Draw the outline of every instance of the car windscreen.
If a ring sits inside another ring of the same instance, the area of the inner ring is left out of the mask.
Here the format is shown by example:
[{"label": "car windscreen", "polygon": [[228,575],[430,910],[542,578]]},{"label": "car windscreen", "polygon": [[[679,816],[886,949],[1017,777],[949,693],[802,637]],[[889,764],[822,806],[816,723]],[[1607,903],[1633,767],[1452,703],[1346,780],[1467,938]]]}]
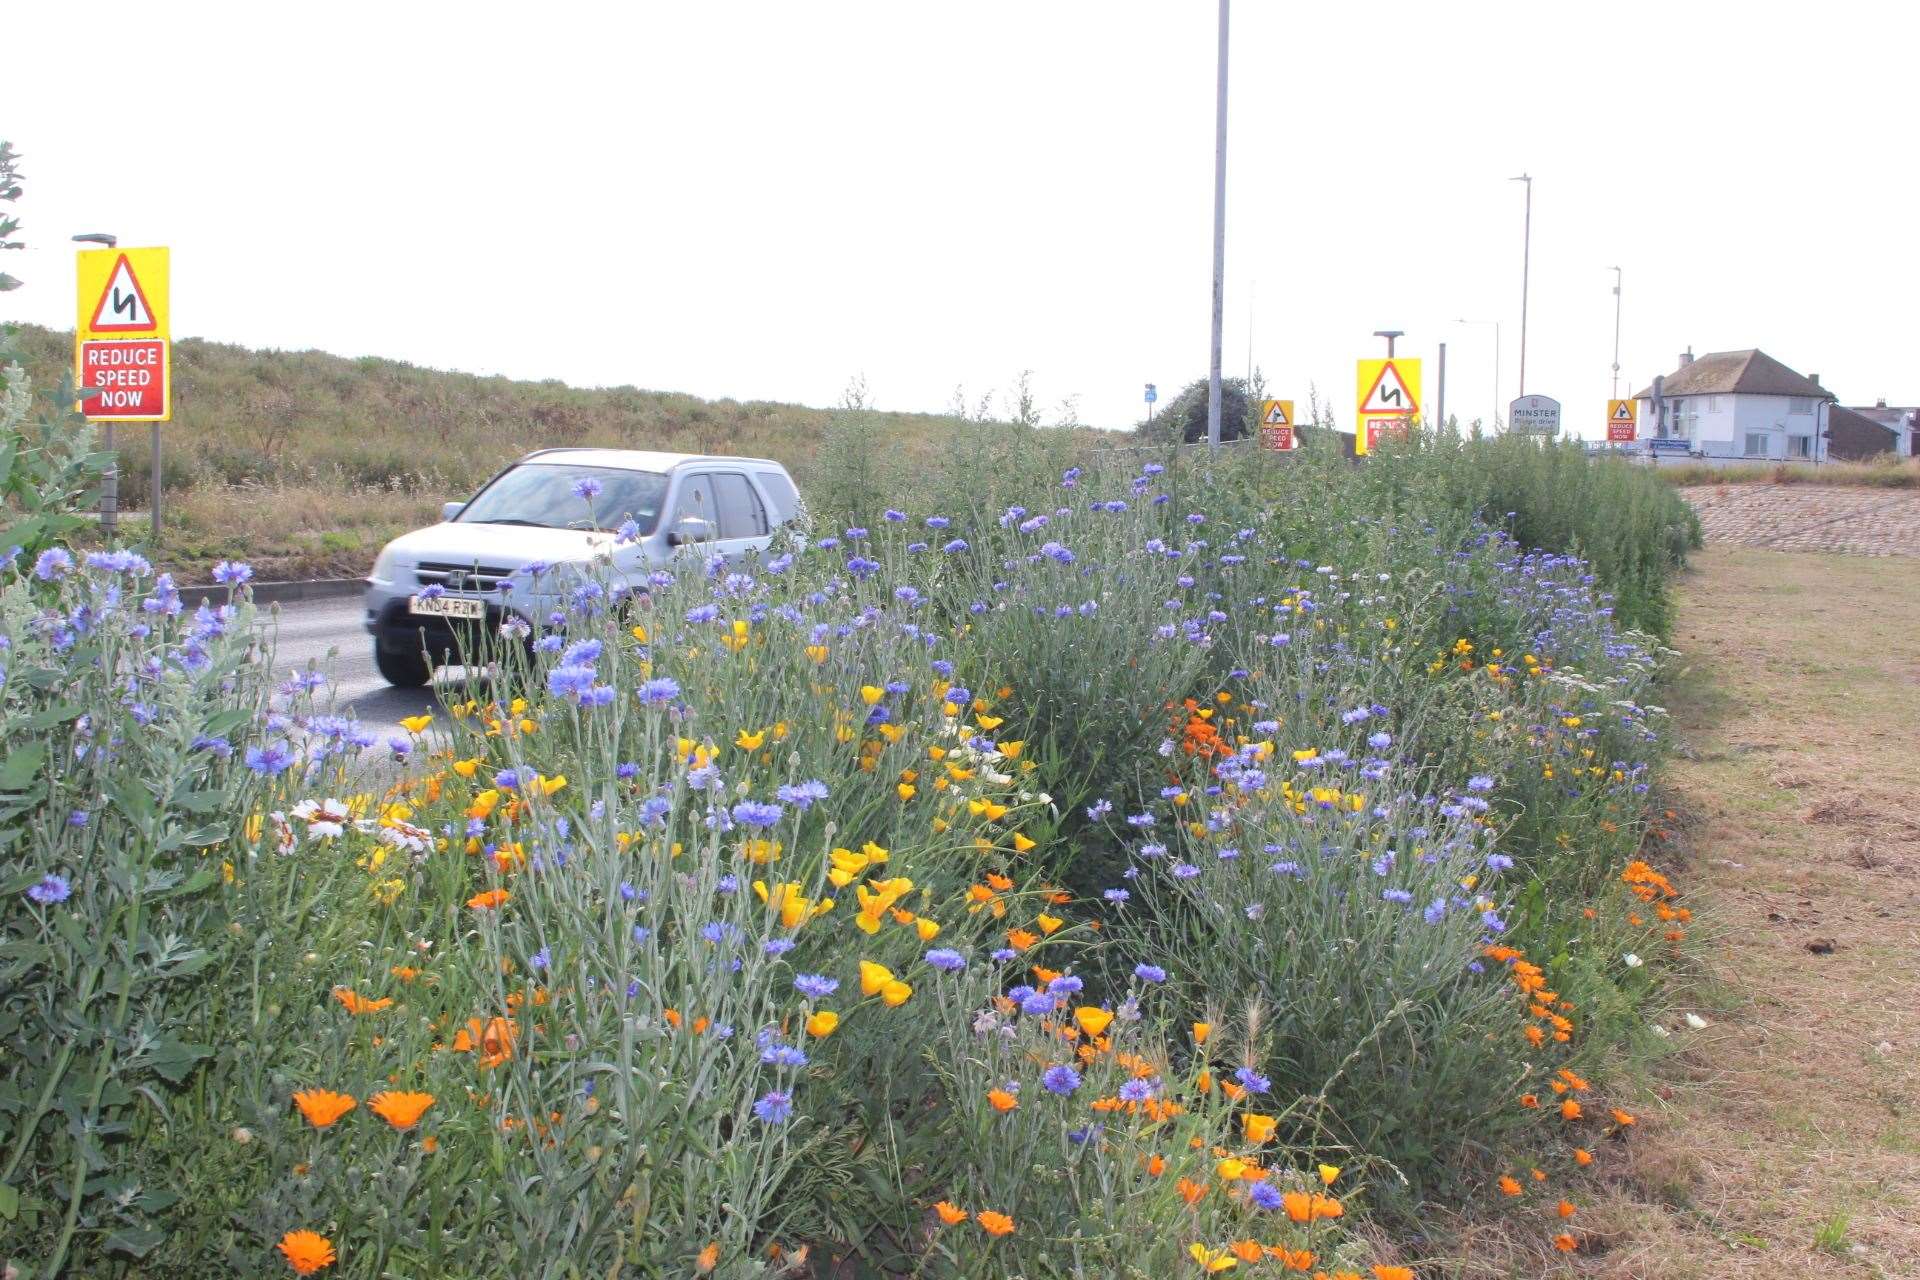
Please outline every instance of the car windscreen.
[{"label": "car windscreen", "polygon": [[643,535],[654,531],[669,483],[666,475],[627,469],[559,464],[530,463],[511,467],[480,492],[456,517],[457,522],[506,524],[573,529],[614,530],[631,518]]}]

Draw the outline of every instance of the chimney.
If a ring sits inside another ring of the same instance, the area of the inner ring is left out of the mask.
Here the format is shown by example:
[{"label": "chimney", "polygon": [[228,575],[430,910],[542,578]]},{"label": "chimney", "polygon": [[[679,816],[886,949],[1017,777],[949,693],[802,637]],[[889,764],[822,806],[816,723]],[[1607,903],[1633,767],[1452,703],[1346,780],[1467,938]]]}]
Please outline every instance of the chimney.
[{"label": "chimney", "polygon": [[1691,364],[1694,360],[1694,356],[1690,346],[1680,357],[1680,365],[1684,367]]},{"label": "chimney", "polygon": [[1818,387],[1820,384],[1820,376],[1816,373],[1810,373],[1807,378]]},{"label": "chimney", "polygon": [[1883,409],[1887,408],[1887,400],[1883,397],[1881,397],[1876,400],[1875,408],[1879,409]]}]

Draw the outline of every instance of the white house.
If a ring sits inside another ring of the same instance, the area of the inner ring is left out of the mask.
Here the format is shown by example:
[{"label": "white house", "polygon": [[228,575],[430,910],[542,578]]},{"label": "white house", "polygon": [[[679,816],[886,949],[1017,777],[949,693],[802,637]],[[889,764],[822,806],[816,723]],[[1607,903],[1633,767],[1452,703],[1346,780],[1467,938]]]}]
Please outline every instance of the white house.
[{"label": "white house", "polygon": [[[1817,375],[1803,376],[1756,348],[1694,356],[1690,351],[1681,357],[1680,367],[1637,394],[1641,439],[1686,440],[1690,446],[1685,455],[1710,460],[1826,460],[1829,408],[1835,397],[1819,385]],[[1679,451],[1659,451],[1661,456],[1674,457]]]}]

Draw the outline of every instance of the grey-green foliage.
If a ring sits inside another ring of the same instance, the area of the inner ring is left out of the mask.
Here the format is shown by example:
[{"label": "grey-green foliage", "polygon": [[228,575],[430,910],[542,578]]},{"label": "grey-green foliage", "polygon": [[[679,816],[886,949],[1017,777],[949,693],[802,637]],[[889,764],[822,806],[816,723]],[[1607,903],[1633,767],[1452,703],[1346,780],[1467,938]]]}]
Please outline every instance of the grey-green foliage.
[{"label": "grey-green foliage", "polygon": [[[23,194],[18,169],[19,157],[9,142],[0,138],[0,202],[13,203]],[[0,250],[24,248],[24,242],[10,238],[21,226],[18,218],[8,213],[0,213]],[[0,293],[18,288],[22,282],[4,272],[0,272]]]},{"label": "grey-green foliage", "polygon": [[0,555],[17,548],[28,557],[64,539],[88,522],[85,513],[95,502],[111,456],[94,450],[94,427],[72,408],[78,397],[70,371],[56,391],[35,399],[31,383],[15,351],[11,331],[0,331]]},{"label": "grey-green foliage", "polygon": [[[1150,440],[1165,443],[1205,441],[1207,434],[1209,382],[1202,377],[1191,382],[1155,415],[1150,429],[1143,428],[1140,434]],[[1226,440],[1238,439],[1246,434],[1250,418],[1250,399],[1247,381],[1243,378],[1223,377],[1221,396],[1221,439]]]},{"label": "grey-green foliage", "polygon": [[112,566],[75,566],[71,554],[55,548],[33,572],[18,568],[0,594],[0,786],[0,1238],[9,1242],[9,1274],[60,1276],[70,1255],[141,1257],[160,1244],[179,1192],[136,1161],[140,1133],[170,1122],[181,1084],[216,1050],[206,1039],[208,986],[225,981],[222,950],[237,940],[222,929],[220,846],[260,785],[236,748],[266,697],[264,664],[254,661],[251,609],[187,616],[164,576],[143,601],[148,565],[132,553],[115,553]]}]

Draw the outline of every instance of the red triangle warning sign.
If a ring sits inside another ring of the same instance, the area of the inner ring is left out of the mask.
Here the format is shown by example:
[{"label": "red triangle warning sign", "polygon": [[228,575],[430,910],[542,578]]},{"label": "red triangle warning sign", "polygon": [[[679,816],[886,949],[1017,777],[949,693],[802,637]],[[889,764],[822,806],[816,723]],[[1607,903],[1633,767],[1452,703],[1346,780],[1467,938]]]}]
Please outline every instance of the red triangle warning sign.
[{"label": "red triangle warning sign", "polygon": [[1285,404],[1280,401],[1268,401],[1267,410],[1263,418],[1263,425],[1272,426],[1290,426]]},{"label": "red triangle warning sign", "polygon": [[120,254],[95,310],[90,326],[95,333],[118,332],[155,332],[158,327],[154,314],[125,254]]},{"label": "red triangle warning sign", "polygon": [[1416,414],[1419,407],[1412,393],[1392,360],[1383,363],[1380,373],[1363,399],[1359,409],[1360,414]]},{"label": "red triangle warning sign", "polygon": [[1625,423],[1634,421],[1634,415],[1630,403],[1626,401],[1618,401],[1612,417],[1613,421]]}]

